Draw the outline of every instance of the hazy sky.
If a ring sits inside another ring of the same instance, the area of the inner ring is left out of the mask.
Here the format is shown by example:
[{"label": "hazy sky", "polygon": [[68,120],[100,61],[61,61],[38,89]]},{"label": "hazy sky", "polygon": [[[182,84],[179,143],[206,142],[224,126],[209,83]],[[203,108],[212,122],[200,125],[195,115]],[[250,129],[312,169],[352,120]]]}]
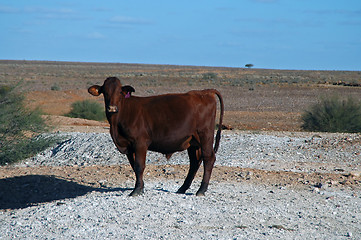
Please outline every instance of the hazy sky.
[{"label": "hazy sky", "polygon": [[249,62],[257,68],[338,70],[361,70],[361,0],[355,0],[225,0],[221,1],[205,0],[180,1],[134,0],[105,0],[101,1],[87,0],[0,0],[0,59],[105,62],[163,64],[242,67]]}]

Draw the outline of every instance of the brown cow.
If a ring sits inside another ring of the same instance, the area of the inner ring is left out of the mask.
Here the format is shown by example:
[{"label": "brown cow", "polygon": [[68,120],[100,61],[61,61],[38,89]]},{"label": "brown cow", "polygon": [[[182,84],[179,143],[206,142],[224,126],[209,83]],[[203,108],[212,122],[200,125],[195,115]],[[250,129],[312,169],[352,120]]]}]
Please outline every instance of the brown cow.
[{"label": "brown cow", "polygon": [[213,147],[216,111],[217,107],[216,94],[220,102],[220,112],[219,126],[222,126],[224,107],[222,97],[218,91],[213,89],[198,91],[192,91],[181,94],[169,94],[147,97],[142,97],[130,96],[135,90],[130,86],[122,86],[118,78],[114,77],[108,77],[102,86],[95,85],[89,88],[88,92],[95,96],[104,95],[107,118],[110,124],[110,134],[116,146],[121,153],[126,154],[129,161],[136,175],[136,182],[135,187],[130,196],[141,194],[144,190],[143,174],[145,167],[145,163],[147,150],[159,152],[165,154],[168,158],[173,152],[182,151],[187,149],[190,160],[190,168],[184,183],[176,193],[185,193],[190,186],[199,167],[203,160],[204,170],[203,179],[196,196],[203,195],[207,189],[215,160],[215,154],[219,145],[221,134],[221,128],[218,129],[214,148]]}]

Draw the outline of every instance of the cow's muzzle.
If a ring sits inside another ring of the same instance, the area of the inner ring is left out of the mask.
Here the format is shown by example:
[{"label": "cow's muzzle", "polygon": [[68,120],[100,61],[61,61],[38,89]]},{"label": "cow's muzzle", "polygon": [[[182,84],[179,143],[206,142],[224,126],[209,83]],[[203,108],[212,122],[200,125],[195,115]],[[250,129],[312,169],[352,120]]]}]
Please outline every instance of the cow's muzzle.
[{"label": "cow's muzzle", "polygon": [[111,105],[107,107],[107,111],[110,113],[117,113],[118,111],[118,107],[113,105]]}]

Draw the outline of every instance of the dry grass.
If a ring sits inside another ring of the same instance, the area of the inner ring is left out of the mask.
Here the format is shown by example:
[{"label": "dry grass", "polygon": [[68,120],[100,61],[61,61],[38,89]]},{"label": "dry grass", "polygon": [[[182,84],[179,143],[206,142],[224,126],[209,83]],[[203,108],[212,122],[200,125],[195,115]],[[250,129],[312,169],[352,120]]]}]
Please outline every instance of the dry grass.
[{"label": "dry grass", "polygon": [[289,130],[290,131],[301,130],[299,117],[303,111],[318,100],[320,96],[334,95],[345,96],[351,96],[361,100],[361,87],[354,87],[336,86],[332,84],[339,81],[361,84],[361,72],[353,71],[302,71],[232,68],[201,67],[189,66],[155,65],[104,63],[42,62],[38,61],[0,61],[0,85],[8,85],[22,81],[21,90],[27,92],[27,104],[32,107],[39,106],[48,114],[57,115],[62,115],[70,111],[71,104],[76,101],[90,99],[102,102],[102,98],[95,98],[89,95],[86,90],[90,85],[102,83],[107,76],[118,76],[123,83],[133,86],[136,90],[135,95],[143,96],[173,92],[183,92],[193,89],[216,88],[221,91],[224,99],[226,111],[225,118],[225,123],[241,129]]}]

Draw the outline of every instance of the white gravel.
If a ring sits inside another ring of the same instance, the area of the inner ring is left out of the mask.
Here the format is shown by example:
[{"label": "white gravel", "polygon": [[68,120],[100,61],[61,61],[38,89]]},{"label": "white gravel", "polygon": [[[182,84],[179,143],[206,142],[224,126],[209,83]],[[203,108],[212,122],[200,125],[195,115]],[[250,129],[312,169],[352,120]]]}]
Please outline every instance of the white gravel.
[{"label": "white gravel", "polygon": [[[49,202],[25,208],[0,211],[0,239],[361,239],[361,192],[350,189],[318,188],[307,190],[299,190],[283,187],[253,185],[247,182],[233,183],[211,181],[210,188],[205,197],[197,197],[192,194],[186,195],[178,195],[174,193],[181,183],[169,180],[165,181],[147,181],[145,195],[133,198],[126,196],[130,193],[121,189],[134,187],[132,181],[125,181],[118,191],[93,191],[81,196]],[[360,171],[361,157],[361,149],[360,136],[355,134],[332,134],[261,132],[241,132],[225,131],[222,137],[220,149],[217,155],[217,165],[249,167],[262,169],[313,172]],[[53,166],[74,165],[92,165],[96,164],[107,165],[126,163],[126,158],[117,152],[108,134],[96,133],[63,133],[65,140],[58,145],[20,164],[26,166],[49,165]],[[189,164],[185,154],[175,154],[168,163],[162,155],[149,152],[147,160],[148,164]],[[194,193],[199,185],[199,179],[196,179],[189,192]]]},{"label": "white gravel", "polygon": [[[337,169],[342,169],[346,172],[361,170],[361,136],[356,134],[304,133],[274,132],[258,132],[224,131],[222,135],[221,145],[217,154],[216,165],[245,167],[268,170],[283,170],[299,172],[333,172]],[[108,133],[63,133],[59,135],[64,139],[60,144],[47,150],[31,159],[25,161],[21,165],[31,166],[42,165],[52,166],[95,165],[106,165],[127,164],[128,161],[125,155],[119,153],[116,149]],[[147,164],[188,164],[188,158],[186,151],[179,153],[175,153],[169,161],[161,154],[153,152],[148,152],[147,159]]]}]

